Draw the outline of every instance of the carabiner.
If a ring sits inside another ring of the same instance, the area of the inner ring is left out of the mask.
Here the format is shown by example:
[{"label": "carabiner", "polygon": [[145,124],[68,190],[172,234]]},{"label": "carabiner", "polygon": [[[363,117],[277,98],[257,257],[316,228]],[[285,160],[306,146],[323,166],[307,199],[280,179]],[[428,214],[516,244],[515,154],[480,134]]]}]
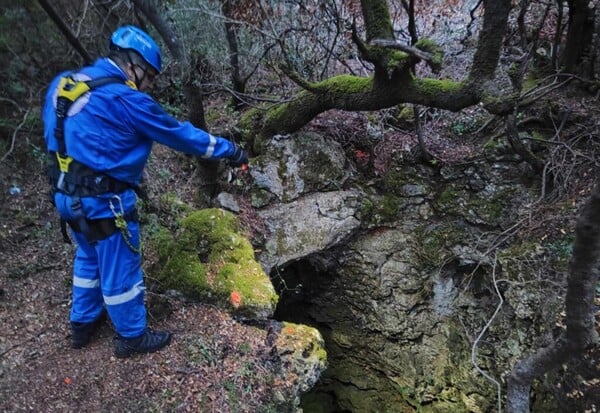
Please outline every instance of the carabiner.
[{"label": "carabiner", "polygon": [[[124,214],[124,209],[123,204],[121,198],[117,195],[113,195],[111,199],[109,201],[109,205],[112,212],[115,217],[123,216]],[[118,205],[120,209],[120,212],[117,212],[113,203],[113,199],[115,199],[118,201]]]}]

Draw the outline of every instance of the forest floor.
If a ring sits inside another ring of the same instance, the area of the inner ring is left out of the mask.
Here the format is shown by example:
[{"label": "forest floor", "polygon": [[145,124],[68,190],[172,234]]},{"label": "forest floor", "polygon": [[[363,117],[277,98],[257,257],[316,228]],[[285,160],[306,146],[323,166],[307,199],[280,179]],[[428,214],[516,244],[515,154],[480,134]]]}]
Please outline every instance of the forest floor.
[{"label": "forest floor", "polygon": [[[71,349],[69,325],[71,271],[74,246],[63,243],[54,209],[48,200],[48,190],[41,163],[27,153],[19,153],[24,148],[16,148],[12,159],[19,167],[0,162],[2,185],[0,227],[0,412],[65,412],[70,411],[93,412],[257,412],[276,411],[270,404],[274,389],[287,385],[276,378],[267,330],[243,324],[235,320],[227,313],[207,304],[187,302],[180,298],[148,292],[149,323],[152,328],[171,330],[174,335],[171,345],[157,353],[135,356],[129,359],[116,359],[113,355],[113,330],[108,321],[101,327],[92,343],[84,349]],[[185,191],[190,178],[187,170],[180,169],[186,158],[164,148],[155,150],[154,167],[165,171],[164,176],[177,177],[180,189]]]}]

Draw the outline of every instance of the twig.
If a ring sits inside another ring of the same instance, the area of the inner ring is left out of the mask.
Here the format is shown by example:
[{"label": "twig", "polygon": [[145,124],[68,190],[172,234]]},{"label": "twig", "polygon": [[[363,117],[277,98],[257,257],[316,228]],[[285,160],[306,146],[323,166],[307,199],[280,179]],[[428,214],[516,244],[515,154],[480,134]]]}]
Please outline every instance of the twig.
[{"label": "twig", "polygon": [[474,132],[473,133],[474,135],[478,135],[482,132],[496,120],[497,118],[496,116],[492,116],[479,128]]},{"label": "twig", "polygon": [[0,97],[0,101],[3,102],[11,103],[12,104],[20,111],[22,111],[22,109],[17,102],[11,99],[3,97]]},{"label": "twig", "polygon": [[22,128],[26,121],[31,108],[29,108],[26,112],[23,119],[19,125],[17,126],[13,132],[12,137],[10,148],[0,160],[0,162],[3,162],[10,154],[14,149],[15,144],[16,136],[19,130]]},{"label": "twig", "polygon": [[496,270],[497,256],[495,256],[492,274],[495,291],[498,296],[500,301],[493,315],[488,321],[478,336],[475,340],[472,347],[471,355],[471,359],[472,363],[479,373],[483,375],[487,379],[495,384],[497,388],[498,406],[498,413],[501,413],[502,410],[501,391],[502,388],[500,383],[495,379],[484,371],[479,367],[476,360],[477,354],[477,347],[481,339],[490,326],[493,321],[499,312],[504,302],[502,295],[500,293],[496,280]]},{"label": "twig", "polygon": [[45,328],[41,330],[38,333],[33,336],[19,342],[11,346],[0,354],[0,358],[14,349],[23,345],[24,344],[37,338],[46,332],[48,330]]}]

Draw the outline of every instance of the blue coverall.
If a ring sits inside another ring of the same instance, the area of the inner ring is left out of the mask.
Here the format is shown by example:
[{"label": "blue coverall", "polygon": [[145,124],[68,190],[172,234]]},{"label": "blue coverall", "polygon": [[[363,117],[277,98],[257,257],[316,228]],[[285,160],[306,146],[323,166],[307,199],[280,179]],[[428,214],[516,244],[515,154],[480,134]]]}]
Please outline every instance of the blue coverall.
[{"label": "blue coverall", "polygon": [[[236,149],[234,144],[226,139],[213,136],[187,122],[181,122],[169,115],[148,95],[125,84],[127,76],[110,58],[101,58],[92,65],[79,70],[75,76],[76,80],[85,80],[108,76],[122,77],[124,83],[110,83],[86,93],[71,106],[65,121],[65,141],[68,155],[94,170],[135,186],[139,185],[154,141],[183,152],[210,159],[231,157]],[[80,232],[72,232],[77,245],[73,269],[73,299],[70,316],[72,322],[90,323],[96,320],[106,308],[118,334],[125,338],[139,337],[146,331],[146,311],[144,303],[144,286],[140,255],[127,245],[123,234],[119,231],[91,245]],[[57,151],[59,146],[54,135],[57,88],[60,78],[67,73],[62,73],[52,81],[47,92],[43,111],[44,135],[49,153]],[[114,217],[108,201],[118,204],[112,192],[95,196],[81,198],[84,214],[89,220]],[[72,207],[73,197],[57,191],[53,200],[61,217],[66,220],[74,219]],[[135,209],[136,195],[131,188],[119,194],[125,215]],[[132,236],[129,240],[135,248],[139,246],[139,223],[130,221],[127,226]]]}]

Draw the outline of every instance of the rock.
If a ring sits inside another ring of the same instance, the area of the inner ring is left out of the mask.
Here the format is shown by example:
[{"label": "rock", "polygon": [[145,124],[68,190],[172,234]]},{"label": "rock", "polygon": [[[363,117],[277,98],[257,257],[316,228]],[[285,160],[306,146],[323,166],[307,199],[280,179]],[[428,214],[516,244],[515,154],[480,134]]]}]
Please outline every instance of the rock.
[{"label": "rock", "polygon": [[[344,153],[338,142],[314,133],[300,133],[286,139],[273,138],[269,145],[269,151],[265,154],[254,159],[250,172],[253,178],[255,187],[253,192],[263,190],[272,194],[281,201],[288,202],[295,200],[304,194],[319,191],[338,190],[349,177],[350,173]],[[265,199],[264,194],[258,195],[253,195],[253,199]]]},{"label": "rock", "polygon": [[238,202],[232,194],[226,192],[222,192],[217,195],[216,201],[218,206],[222,208],[236,213],[240,212],[240,208]]},{"label": "rock", "polygon": [[273,315],[278,298],[269,278],[255,258],[254,250],[249,241],[239,231],[237,217],[231,213],[220,209],[206,209],[193,212],[182,220],[177,234],[171,234],[164,230],[154,237],[152,241],[159,253],[159,261],[151,270],[151,274],[163,283],[163,288],[178,290],[193,298],[203,298],[208,299],[242,317],[257,320],[265,320]]},{"label": "rock", "polygon": [[325,250],[343,242],[349,238],[360,225],[360,221],[355,217],[360,206],[362,196],[360,192],[352,190],[320,193],[309,195],[286,204],[276,204],[260,211],[260,216],[265,220],[269,233],[266,237],[265,247],[260,256],[260,260],[267,273],[274,267],[311,254],[315,252]]},{"label": "rock", "polygon": [[289,384],[285,386],[285,394],[279,394],[283,400],[293,398],[293,405],[299,408],[301,395],[309,391],[315,384],[327,366],[327,354],[325,350],[325,344],[320,332],[316,329],[305,325],[283,322],[276,329],[271,330],[271,334],[275,334],[273,351],[281,366],[283,379]]}]

